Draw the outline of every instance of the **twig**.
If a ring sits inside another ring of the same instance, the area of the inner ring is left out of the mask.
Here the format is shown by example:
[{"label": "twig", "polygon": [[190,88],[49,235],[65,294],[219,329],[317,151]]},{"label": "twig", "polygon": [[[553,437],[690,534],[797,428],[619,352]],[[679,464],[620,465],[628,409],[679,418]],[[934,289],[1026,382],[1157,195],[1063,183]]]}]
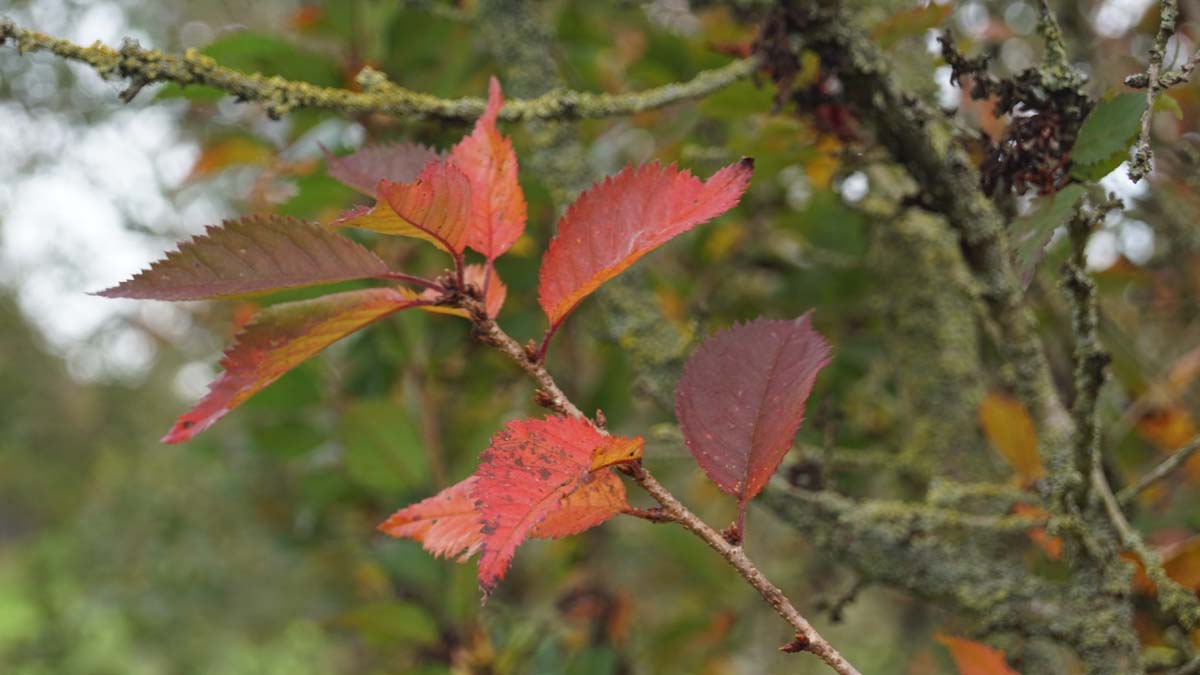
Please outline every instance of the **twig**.
[{"label": "twig", "polygon": [[[179,56],[144,48],[128,38],[118,50],[97,42],[87,47],[16,26],[11,20],[0,16],[0,45],[12,39],[20,52],[47,51],[66,59],[88,64],[103,77],[126,77],[135,84],[125,91],[130,99],[147,83],[172,82],[182,85],[205,85],[217,88],[241,100],[261,102],[270,116],[278,118],[299,107],[334,110],[346,114],[383,113],[399,117],[420,117],[466,121],[476,119],[485,110],[485,101],[478,98],[445,99],[393,85],[381,72],[365,69],[357,78],[364,91],[352,91],[234,70],[220,65],[215,60],[192,49]],[[532,99],[510,99],[501,110],[500,119],[515,121],[546,119],[592,119],[634,114],[705,96],[754,74],[759,60],[749,57],[712,70],[702,71],[688,81],[668,84],[641,92],[622,94],[599,94],[575,91],[554,91]]]},{"label": "twig", "polygon": [[1117,495],[1117,499],[1120,505],[1125,506],[1132,502],[1135,497],[1156,482],[1166,477],[1186,463],[1200,448],[1200,434],[1187,444],[1177,450],[1169,457],[1143,476],[1133,484],[1121,490]]},{"label": "twig", "polygon": [[[677,523],[701,539],[728,562],[796,632],[795,639],[783,647],[783,651],[806,651],[819,657],[840,675],[860,675],[858,671],[800,614],[781,590],[770,582],[747,556],[741,546],[730,543],[721,533],[708,525],[688,509],[640,464],[627,467],[627,474],[661,506],[661,513],[650,519],[659,522],[666,520]],[[471,316],[479,339],[496,348],[515,361],[539,386],[538,404],[553,411],[583,419],[588,419],[564,394],[536,355],[521,346],[488,317],[482,304],[471,298],[462,298],[461,305]]]},{"label": "twig", "polygon": [[1200,603],[1192,590],[1183,586],[1168,576],[1163,567],[1160,555],[1148,547],[1126,519],[1116,498],[1113,494],[1101,469],[1097,465],[1092,474],[1092,482],[1095,493],[1100,497],[1110,521],[1120,538],[1122,546],[1133,553],[1140,561],[1148,577],[1157,586],[1158,600],[1161,609],[1186,630],[1191,631],[1200,627]]},{"label": "twig", "polygon": [[[1160,73],[1165,56],[1166,44],[1175,31],[1175,27],[1178,16],[1178,0],[1161,0],[1159,28],[1149,54],[1149,64],[1145,72],[1146,92],[1146,107],[1141,116],[1139,135],[1134,145],[1134,151],[1128,172],[1131,181],[1136,183],[1150,173],[1152,152],[1150,146],[1150,129],[1156,100],[1161,91],[1165,88]],[[1195,64],[1185,65],[1177,77],[1188,75]]]}]

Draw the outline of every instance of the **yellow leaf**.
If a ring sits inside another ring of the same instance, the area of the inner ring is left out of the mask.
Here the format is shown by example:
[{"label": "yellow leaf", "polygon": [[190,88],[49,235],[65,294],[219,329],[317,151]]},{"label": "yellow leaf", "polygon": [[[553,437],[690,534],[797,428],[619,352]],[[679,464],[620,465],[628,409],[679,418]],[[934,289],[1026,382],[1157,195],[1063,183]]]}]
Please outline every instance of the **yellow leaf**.
[{"label": "yellow leaf", "polygon": [[1044,471],[1037,447],[1038,442],[1033,423],[1027,410],[1021,402],[1003,393],[991,392],[981,401],[978,411],[981,426],[990,443],[1010,464],[1026,484],[1043,477]]}]

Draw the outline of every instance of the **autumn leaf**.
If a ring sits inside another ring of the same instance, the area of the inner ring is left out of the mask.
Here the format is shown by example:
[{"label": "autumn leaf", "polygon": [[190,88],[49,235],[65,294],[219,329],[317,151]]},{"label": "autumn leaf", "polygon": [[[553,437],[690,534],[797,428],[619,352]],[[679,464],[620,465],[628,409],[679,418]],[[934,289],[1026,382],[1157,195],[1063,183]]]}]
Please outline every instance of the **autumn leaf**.
[{"label": "autumn leaf", "polygon": [[379,530],[393,537],[410,539],[422,544],[423,548],[435,556],[456,558],[460,562],[464,561],[476,552],[483,543],[479,513],[471,493],[477,480],[476,476],[472,476],[426,499],[399,510],[378,526]]},{"label": "autumn leaf", "polygon": [[793,321],[759,319],[723,330],[706,340],[687,361],[676,392],[676,412],[687,447],[710,479],[723,491],[737,498],[741,510],[764,486],[790,448],[804,416],[805,403],[819,371],[830,362],[830,349],[825,339],[812,328],[809,313]]},{"label": "autumn leaf", "polygon": [[978,408],[979,422],[989,442],[1009,463],[1020,477],[1023,483],[1028,484],[1040,479],[1045,473],[1038,450],[1038,441],[1032,420],[1026,408],[1019,400],[999,392],[991,392],[982,399]]},{"label": "autumn leaf", "polygon": [[104,297],[170,300],[195,300],[383,276],[390,272],[381,259],[358,244],[316,224],[280,216],[250,216],[207,228],[207,232],[179,245],[178,249],[127,281],[96,294]]},{"label": "autumn leaf", "polygon": [[674,237],[729,210],[736,205],[749,182],[753,167],[752,159],[744,159],[720,170],[704,182],[675,167],[653,163],[629,168],[592,186],[573,203],[557,225],[557,234],[552,240],[542,262],[539,274],[539,301],[554,329],[586,297],[607,280],[617,275],[643,256]]},{"label": "autumn leaf", "polygon": [[[567,417],[549,417],[542,420],[529,419],[510,422],[492,438],[491,446],[482,454],[472,493],[478,503],[484,539],[479,563],[478,580],[486,598],[507,570],[517,547],[555,511],[572,505],[577,512],[585,504],[591,514],[587,517],[556,518],[550,522],[548,536],[571,534],[598,524],[623,508],[623,488],[619,494],[614,487],[587,487],[595,482],[611,480],[603,477],[609,471],[594,472],[590,470],[594,450],[610,441],[584,420]],[[592,511],[598,502],[599,510]]]},{"label": "autumn leaf", "polygon": [[1003,652],[978,642],[942,634],[935,634],[935,640],[946,647],[950,652],[960,675],[1021,675],[1008,666],[1005,660]]},{"label": "autumn leaf", "polygon": [[347,186],[371,197],[376,197],[376,188],[381,180],[397,183],[408,183],[416,179],[430,162],[442,159],[443,155],[433,148],[415,143],[395,143],[365,147],[348,156],[336,157],[323,146],[320,148],[326,159],[328,175]]},{"label": "autumn leaf", "polygon": [[[484,540],[479,510],[472,494],[478,477],[472,476],[422,501],[399,510],[378,526],[379,530],[393,537],[413,540],[422,544],[423,548],[435,556],[453,558],[461,563],[478,551]],[[623,483],[612,472],[599,472],[589,481],[563,498],[530,533],[533,538],[552,539],[579,533],[604,522],[628,506]]]},{"label": "autumn leaf", "polygon": [[469,179],[471,186],[471,224],[468,235],[467,245],[491,261],[506,252],[521,235],[525,229],[527,210],[525,199],[518,181],[518,162],[510,140],[500,134],[496,126],[497,116],[503,104],[500,85],[494,77],[490,79],[488,104],[484,114],[477,120],[473,131],[451,150],[450,159]]},{"label": "autumn leaf", "polygon": [[380,180],[375,189],[377,201],[373,207],[357,206],[341,216],[333,225],[357,227],[385,234],[408,236],[423,239],[456,256],[461,255],[466,243],[470,215],[471,193],[469,180],[457,167],[446,161],[436,161],[427,165],[413,182],[393,182],[386,179]]},{"label": "autumn leaf", "polygon": [[331,294],[315,299],[275,305],[265,310],[239,334],[234,345],[225,352],[220,365],[225,370],[210,386],[209,393],[187,413],[179,418],[173,428],[162,440],[168,443],[182,442],[205,430],[234,408],[296,366],[343,337],[383,317],[411,306],[415,303],[395,289],[381,288]]}]

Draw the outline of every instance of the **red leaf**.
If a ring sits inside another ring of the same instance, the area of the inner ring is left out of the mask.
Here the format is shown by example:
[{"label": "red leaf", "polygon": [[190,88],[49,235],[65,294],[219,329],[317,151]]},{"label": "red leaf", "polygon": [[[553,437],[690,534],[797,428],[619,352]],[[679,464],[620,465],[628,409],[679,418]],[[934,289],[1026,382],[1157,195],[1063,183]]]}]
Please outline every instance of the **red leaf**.
[{"label": "red leaf", "polygon": [[[573,503],[571,497],[597,480],[603,480],[604,471],[593,473],[589,470],[594,450],[609,441],[584,420],[566,417],[549,417],[543,420],[524,420],[511,422],[493,437],[490,447],[482,454],[473,495],[477,499],[484,539],[477,577],[486,597],[506,572],[518,545],[554,512]],[[572,510],[579,515],[553,519],[548,527],[547,536],[559,536],[580,531],[597,524],[619,509],[601,517],[603,510],[587,516],[577,502]],[[606,493],[606,489],[592,487],[596,495],[585,494],[573,498],[589,504]],[[607,489],[608,498],[619,496]]]},{"label": "red leaf", "polygon": [[432,148],[414,143],[396,143],[364,147],[346,157],[337,157],[322,146],[321,149],[326,158],[328,175],[353,189],[372,197],[376,197],[376,188],[380,180],[398,183],[407,183],[416,179],[427,164],[442,158],[442,154]]},{"label": "red leaf", "polygon": [[503,103],[499,82],[494,77],[490,79],[488,105],[483,115],[477,120],[473,131],[451,150],[451,161],[463,171],[470,180],[472,193],[471,219],[472,223],[468,236],[468,246],[492,260],[507,251],[523,232],[526,224],[527,208],[523,193],[519,184],[517,159],[510,140],[499,133],[496,126],[496,120]]},{"label": "red leaf", "polygon": [[936,641],[947,647],[953,657],[957,669],[960,675],[1021,675],[1007,665],[1003,652],[978,642],[938,633],[934,636]]},{"label": "red leaf", "polygon": [[581,195],[558,223],[557,231],[543,259],[539,275],[539,301],[553,328],[557,326],[587,295],[652,250],[674,237],[725,212],[736,205],[748,184],[753,168],[752,160],[745,159],[722,169],[704,182],[675,167],[652,163],[635,168],[628,167],[618,174],[594,185]]},{"label": "red leaf", "polygon": [[372,322],[412,305],[412,301],[393,288],[379,288],[332,294],[314,299],[277,305],[267,308],[239,334],[235,343],[225,353],[221,362],[224,372],[211,384],[209,393],[187,413],[179,418],[173,428],[162,440],[168,443],[182,442],[205,430],[231,410],[296,366],[338,340]]},{"label": "red leaf", "polygon": [[422,501],[399,510],[378,526],[379,530],[394,537],[411,539],[422,544],[424,549],[436,556],[454,557],[460,562],[464,561],[476,552],[483,542],[479,513],[471,493],[477,480],[475,476],[470,477]]},{"label": "red leaf", "polygon": [[763,488],[789,449],[805,414],[805,403],[818,373],[829,361],[829,345],[812,327],[808,313],[793,322],[760,319],[727,329],[708,338],[688,360],[676,392],[676,412],[686,444],[703,470],[723,491],[736,497],[742,507]]},{"label": "red leaf", "polygon": [[353,226],[386,234],[410,236],[427,240],[445,251],[460,255],[465,248],[471,208],[471,190],[468,178],[454,165],[446,161],[436,161],[427,165],[416,179],[409,183],[397,183],[384,179],[379,181],[375,190],[378,201],[373,207],[356,207],[345,213],[334,224],[338,226]]},{"label": "red leaf", "polygon": [[[421,543],[425,550],[436,556],[452,557],[462,563],[482,546],[484,536],[475,498],[471,495],[478,477],[472,476],[422,501],[397,511],[379,526],[379,530],[393,537],[410,539]],[[594,479],[568,495],[529,534],[535,538],[552,539],[579,533],[604,522],[628,507],[624,485],[613,473],[606,471],[594,474]]]},{"label": "red leaf", "polygon": [[96,294],[100,296],[168,300],[194,300],[375,277],[388,273],[388,268],[376,255],[354,242],[313,223],[277,216],[252,216],[207,227],[206,234],[197,236],[129,280]]}]

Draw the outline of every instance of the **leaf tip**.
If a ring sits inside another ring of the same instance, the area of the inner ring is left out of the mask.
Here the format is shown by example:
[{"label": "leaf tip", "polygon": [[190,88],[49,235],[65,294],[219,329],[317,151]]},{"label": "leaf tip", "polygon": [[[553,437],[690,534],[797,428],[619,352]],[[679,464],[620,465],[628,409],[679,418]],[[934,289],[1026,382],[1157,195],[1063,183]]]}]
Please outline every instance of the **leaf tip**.
[{"label": "leaf tip", "polygon": [[738,162],[738,166],[742,169],[748,172],[752,172],[755,167],[755,159],[751,157],[744,157]]}]

